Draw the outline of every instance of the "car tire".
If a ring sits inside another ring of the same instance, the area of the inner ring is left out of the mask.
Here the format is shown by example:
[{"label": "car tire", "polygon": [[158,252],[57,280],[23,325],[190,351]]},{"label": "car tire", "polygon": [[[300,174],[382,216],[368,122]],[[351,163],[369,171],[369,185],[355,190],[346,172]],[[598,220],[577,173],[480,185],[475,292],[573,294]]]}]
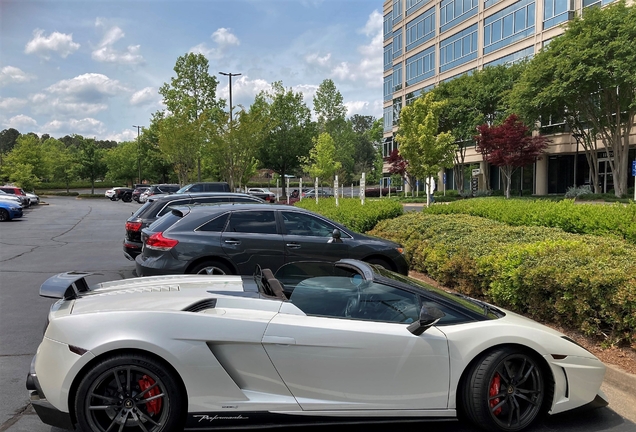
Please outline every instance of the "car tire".
[{"label": "car tire", "polygon": [[216,261],[205,261],[193,267],[187,272],[191,274],[214,275],[231,275],[235,273],[226,265],[220,262]]},{"label": "car tire", "polygon": [[145,430],[152,432],[167,432],[183,429],[187,406],[181,386],[171,370],[159,362],[147,356],[136,354],[121,354],[103,360],[91,367],[80,383],[75,400],[75,413],[81,429],[87,432],[103,432],[107,430],[120,430],[125,422],[126,429]]},{"label": "car tire", "polygon": [[8,211],[4,209],[0,209],[0,221],[10,221],[11,219]]},{"label": "car tire", "polygon": [[109,200],[113,201],[117,201],[117,197],[115,196],[113,196],[109,198],[111,199]]},{"label": "car tire", "polygon": [[130,194],[124,194],[122,197],[122,201],[125,202],[131,202],[132,200],[132,198]]},{"label": "car tire", "polygon": [[461,402],[462,416],[484,430],[490,431],[513,432],[522,430],[535,421],[545,410],[546,401],[550,400],[550,391],[551,385],[542,365],[536,356],[522,349],[510,347],[504,347],[487,353],[473,365],[464,382],[461,391]]},{"label": "car tire", "polygon": [[367,263],[379,266],[391,271],[395,271],[393,267],[389,261],[385,259],[377,257],[376,257],[364,260]]}]

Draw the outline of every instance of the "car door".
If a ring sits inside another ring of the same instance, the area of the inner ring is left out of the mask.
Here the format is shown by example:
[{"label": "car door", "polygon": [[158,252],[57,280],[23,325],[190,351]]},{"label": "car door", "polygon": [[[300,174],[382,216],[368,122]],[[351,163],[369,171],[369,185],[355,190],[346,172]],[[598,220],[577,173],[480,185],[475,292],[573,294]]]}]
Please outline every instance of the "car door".
[{"label": "car door", "polygon": [[274,210],[245,210],[231,212],[230,218],[221,238],[221,244],[224,252],[233,262],[241,274],[253,274],[255,266],[259,264],[262,268],[268,268],[274,271],[284,264],[284,245],[282,236],[279,232]]},{"label": "car door", "polygon": [[341,259],[349,258],[350,238],[346,233],[342,233],[342,237],[340,242],[333,241],[332,234],[337,227],[327,221],[306,213],[294,211],[279,211],[282,220],[283,232],[283,237],[285,241],[285,263],[306,260],[318,260],[337,261]]},{"label": "car door", "polygon": [[[421,336],[415,336],[407,330],[407,325],[418,317],[420,303],[418,295],[374,282],[370,287],[376,297],[366,297],[358,292],[355,286],[347,287],[332,277],[319,288],[310,284],[321,285],[317,277],[297,285],[290,298],[290,302],[270,321],[263,338],[263,345],[281,377],[304,410],[444,410],[448,408],[449,385],[449,355],[446,336],[435,327],[428,328]],[[297,308],[301,309],[306,315],[297,313]]]}]

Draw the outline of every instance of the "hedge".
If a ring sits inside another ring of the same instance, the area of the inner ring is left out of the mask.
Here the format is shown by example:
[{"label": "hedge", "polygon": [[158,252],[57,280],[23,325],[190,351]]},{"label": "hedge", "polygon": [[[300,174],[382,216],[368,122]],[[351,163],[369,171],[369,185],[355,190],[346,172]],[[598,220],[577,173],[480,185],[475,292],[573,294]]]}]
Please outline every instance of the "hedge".
[{"label": "hedge", "polygon": [[339,223],[356,232],[365,232],[370,230],[379,222],[383,220],[397,217],[403,214],[403,208],[401,203],[397,201],[385,199],[369,199],[365,200],[365,204],[361,206],[361,201],[356,198],[340,198],[338,208],[335,204],[335,198],[319,198],[317,205],[315,199],[304,199],[295,203],[294,205],[323,215]]},{"label": "hedge", "polygon": [[424,211],[430,214],[463,214],[478,216],[516,226],[534,226],[555,227],[571,233],[599,235],[614,235],[636,244],[636,204],[579,204],[571,200],[563,200],[556,202],[544,200],[509,200],[493,197],[458,201],[444,206],[432,206]]},{"label": "hedge", "polygon": [[629,243],[618,238],[571,234],[557,228],[519,227],[468,215],[437,215],[417,212],[406,214],[398,218],[381,222],[369,233],[404,244],[411,269],[426,273],[442,284],[466,294],[483,298],[495,304],[545,322],[553,322],[582,331],[588,335],[603,335],[609,343],[633,343],[636,339],[636,249]]}]

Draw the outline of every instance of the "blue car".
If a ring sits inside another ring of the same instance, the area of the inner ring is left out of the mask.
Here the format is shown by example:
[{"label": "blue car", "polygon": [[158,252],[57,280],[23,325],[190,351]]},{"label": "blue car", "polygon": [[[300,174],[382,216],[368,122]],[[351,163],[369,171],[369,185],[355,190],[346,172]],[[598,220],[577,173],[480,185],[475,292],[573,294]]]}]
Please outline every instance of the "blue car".
[{"label": "blue car", "polygon": [[0,200],[0,221],[9,221],[13,219],[22,217],[23,213],[22,208],[19,204],[13,202]]}]

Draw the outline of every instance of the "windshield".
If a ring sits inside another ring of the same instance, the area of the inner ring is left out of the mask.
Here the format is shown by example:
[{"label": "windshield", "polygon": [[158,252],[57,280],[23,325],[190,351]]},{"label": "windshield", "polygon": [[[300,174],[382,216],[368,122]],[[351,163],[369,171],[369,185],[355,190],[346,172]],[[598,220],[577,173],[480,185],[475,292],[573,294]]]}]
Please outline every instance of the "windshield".
[{"label": "windshield", "polygon": [[174,193],[178,193],[177,194],[188,192],[186,191],[193,185],[192,183],[187,185],[186,185],[179,189]]}]

